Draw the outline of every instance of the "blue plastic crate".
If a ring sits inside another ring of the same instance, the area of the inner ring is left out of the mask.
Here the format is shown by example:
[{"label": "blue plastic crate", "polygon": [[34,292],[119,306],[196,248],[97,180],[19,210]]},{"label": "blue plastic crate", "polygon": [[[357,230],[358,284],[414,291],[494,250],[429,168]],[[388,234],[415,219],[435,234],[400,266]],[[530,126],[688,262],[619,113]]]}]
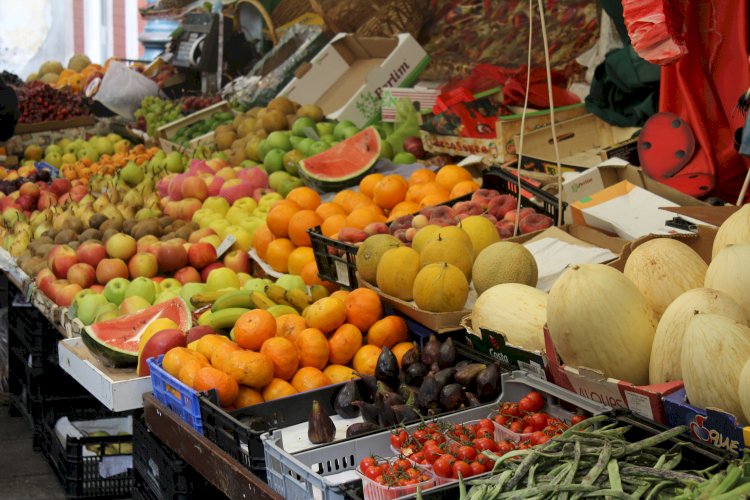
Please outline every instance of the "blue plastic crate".
[{"label": "blue plastic crate", "polygon": [[[201,434],[203,434],[203,428],[200,407],[199,393],[193,389],[187,386],[165,371],[162,367],[163,355],[156,358],[149,358],[147,362],[149,366],[153,388],[153,393],[156,399],[166,405]],[[178,393],[179,397],[169,390],[171,389]]]}]

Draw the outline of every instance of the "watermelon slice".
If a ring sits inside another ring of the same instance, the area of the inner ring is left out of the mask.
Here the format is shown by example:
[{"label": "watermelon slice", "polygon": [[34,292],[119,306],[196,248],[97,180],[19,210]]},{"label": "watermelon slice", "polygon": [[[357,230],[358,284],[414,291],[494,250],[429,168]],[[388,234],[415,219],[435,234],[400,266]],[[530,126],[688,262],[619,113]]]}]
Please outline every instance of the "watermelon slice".
[{"label": "watermelon slice", "polygon": [[182,299],[177,298],[152,306],[139,312],[86,326],[81,335],[85,345],[107,365],[117,367],[136,366],[138,361],[139,342],[142,334],[153,321],[159,318],[168,318],[175,322],[183,331],[187,331],[191,326],[192,321],[188,307]]},{"label": "watermelon slice", "polygon": [[337,191],[357,184],[362,178],[368,174],[378,160],[381,149],[381,138],[375,127],[369,127],[356,134],[327,150],[300,161],[299,166],[299,174],[305,184],[320,191]]}]

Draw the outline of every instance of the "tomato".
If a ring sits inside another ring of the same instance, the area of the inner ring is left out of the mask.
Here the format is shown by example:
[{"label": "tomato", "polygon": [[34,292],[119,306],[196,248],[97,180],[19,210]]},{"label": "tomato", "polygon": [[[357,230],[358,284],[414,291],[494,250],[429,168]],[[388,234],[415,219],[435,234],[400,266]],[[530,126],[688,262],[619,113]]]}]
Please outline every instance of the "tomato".
[{"label": "tomato", "polygon": [[479,421],[477,425],[477,429],[490,431],[494,433],[494,425],[490,419],[488,418],[484,418]]},{"label": "tomato", "polygon": [[376,480],[377,477],[382,477],[382,471],[379,466],[373,465],[369,465],[363,472],[365,476],[372,480]]},{"label": "tomato", "polygon": [[509,428],[512,432],[517,433],[522,433],[523,431],[523,427],[521,422],[520,421],[516,421],[511,424]]},{"label": "tomato", "polygon": [[550,440],[551,439],[550,436],[546,435],[543,435],[538,439],[536,444],[539,445],[543,444]]},{"label": "tomato", "polygon": [[434,464],[435,461],[445,454],[443,450],[442,450],[436,445],[432,445],[428,447],[426,446],[423,450],[424,456],[426,461],[431,464]]},{"label": "tomato", "polygon": [[494,421],[500,425],[503,426],[507,426],[508,421],[510,417],[506,415],[501,415],[499,414],[495,416]]},{"label": "tomato", "polygon": [[539,440],[544,437],[549,437],[544,432],[540,431],[535,431],[532,435],[530,439],[531,444],[534,445],[540,444]]},{"label": "tomato", "polygon": [[533,408],[534,404],[528,397],[524,397],[519,401],[518,406],[519,410],[521,414],[526,413],[533,412]]},{"label": "tomato", "polygon": [[474,439],[479,438],[483,438],[494,439],[494,429],[491,431],[482,429],[477,432]]},{"label": "tomato", "polygon": [[392,446],[397,449],[401,447],[408,439],[408,433],[404,430],[399,430],[401,431],[391,433],[390,441]]},{"label": "tomato", "polygon": [[455,456],[456,456],[461,446],[459,443],[451,443],[448,449],[450,453],[451,454]]},{"label": "tomato", "polygon": [[409,456],[409,459],[415,462],[415,463],[422,464],[426,463],[426,459],[424,451],[420,451],[413,454]]},{"label": "tomato", "polygon": [[548,424],[548,418],[546,414],[542,413],[537,413],[532,415],[529,419],[529,424],[533,427],[535,431],[540,431],[545,428]]},{"label": "tomato", "polygon": [[443,434],[437,433],[433,435],[433,439],[439,444],[446,442],[446,438]]},{"label": "tomato", "polygon": [[363,459],[362,459],[359,464],[359,470],[364,474],[367,469],[367,468],[376,464],[376,462],[375,458],[371,457],[367,457]]},{"label": "tomato", "polygon": [[496,448],[496,444],[494,440],[490,438],[484,437],[480,437],[482,438],[477,438],[473,440],[472,444],[476,450],[480,452],[484,450],[494,451]]},{"label": "tomato", "polygon": [[376,477],[375,480],[377,482],[380,484],[386,485],[388,484],[386,481],[385,477],[381,474]]},{"label": "tomato", "polygon": [[407,471],[408,469],[412,468],[412,465],[410,461],[402,458],[395,461],[394,465],[399,469],[403,471]]},{"label": "tomato", "polygon": [[383,463],[379,465],[379,466],[381,470],[384,475],[389,473],[392,469],[392,465],[387,462],[383,462]]},{"label": "tomato", "polygon": [[540,411],[544,407],[545,401],[543,396],[539,392],[535,391],[531,391],[524,397],[529,400],[531,404],[531,409],[528,411],[536,412]]},{"label": "tomato", "polygon": [[439,443],[436,440],[432,439],[427,439],[423,444],[423,449],[425,448],[434,446],[437,447]]},{"label": "tomato", "polygon": [[484,465],[476,461],[470,463],[471,473],[473,475],[478,475],[483,473],[486,472]]},{"label": "tomato", "polygon": [[535,432],[535,428],[533,426],[529,425],[528,425],[523,429],[522,434],[530,434],[534,432]]},{"label": "tomato", "polygon": [[428,432],[424,430],[420,429],[419,429],[415,431],[414,430],[413,437],[418,443],[424,443],[428,438],[427,439]]},{"label": "tomato", "polygon": [[461,446],[457,451],[456,455],[459,459],[467,462],[471,462],[476,458],[477,454],[477,450],[470,446]]},{"label": "tomato", "polygon": [[503,414],[505,415],[512,416],[518,416],[520,408],[518,403],[511,403]]},{"label": "tomato", "polygon": [[504,454],[515,449],[515,445],[509,441],[506,441],[508,440],[497,443],[496,450],[498,452],[501,454]]},{"label": "tomato", "polygon": [[472,476],[472,470],[469,464],[462,460],[458,460],[453,464],[452,469],[452,478],[457,479],[460,477],[466,478]]},{"label": "tomato", "polygon": [[451,455],[445,455],[434,462],[433,467],[433,471],[438,475],[442,477],[451,477],[454,460]]},{"label": "tomato", "polygon": [[572,425],[578,424],[586,419],[586,417],[582,415],[576,415],[572,417],[571,422]]}]

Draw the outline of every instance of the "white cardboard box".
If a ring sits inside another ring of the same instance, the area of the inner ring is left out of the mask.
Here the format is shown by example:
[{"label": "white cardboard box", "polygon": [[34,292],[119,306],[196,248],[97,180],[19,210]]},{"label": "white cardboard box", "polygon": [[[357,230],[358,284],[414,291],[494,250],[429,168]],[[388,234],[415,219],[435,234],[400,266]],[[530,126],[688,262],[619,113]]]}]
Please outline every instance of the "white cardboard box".
[{"label": "white cardboard box", "polygon": [[413,83],[429,62],[431,58],[411,35],[403,34],[390,38],[362,37],[343,33],[336,36],[307,64],[300,67],[298,74],[279,94],[301,104],[318,104],[329,119],[350,120],[358,127],[362,127],[378,119],[380,115],[382,91],[387,87],[404,87]]},{"label": "white cardboard box", "polygon": [[106,407],[111,410],[117,412],[126,411],[143,407],[142,395],[153,390],[150,376],[136,377],[134,369],[111,369],[106,367],[94,356],[90,352],[84,344],[82,339],[79,337],[60,341],[58,348],[59,363],[63,370],[67,372]]}]

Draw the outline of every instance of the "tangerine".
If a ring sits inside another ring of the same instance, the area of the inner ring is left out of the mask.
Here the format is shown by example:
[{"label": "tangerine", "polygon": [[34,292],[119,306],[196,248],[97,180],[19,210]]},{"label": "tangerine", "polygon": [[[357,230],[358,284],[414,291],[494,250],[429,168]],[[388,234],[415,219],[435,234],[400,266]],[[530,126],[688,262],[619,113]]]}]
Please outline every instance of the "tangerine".
[{"label": "tangerine", "polygon": [[335,364],[346,364],[350,362],[363,343],[362,333],[358,327],[352,324],[346,323],[337,328],[328,341],[329,349],[329,362]]},{"label": "tangerine", "polygon": [[319,194],[314,190],[308,187],[302,186],[291,190],[287,195],[285,199],[295,202],[298,205],[303,209],[310,210],[314,210],[321,205],[321,199]]},{"label": "tangerine", "polygon": [[325,220],[332,216],[337,215],[346,215],[344,209],[337,204],[332,202],[326,202],[319,205],[315,210],[315,211],[321,218]]},{"label": "tangerine", "polygon": [[339,290],[332,292],[329,297],[340,299],[343,303],[350,292],[346,290]]},{"label": "tangerine", "polygon": [[295,249],[295,245],[288,239],[284,238],[276,238],[268,246],[266,252],[266,257],[265,261],[276,271],[282,273],[286,273],[288,269],[287,265],[290,253]]},{"label": "tangerine", "polygon": [[332,384],[344,383],[359,377],[353,368],[343,365],[331,364],[324,369],[323,372],[330,380]]},{"label": "tangerine", "polygon": [[315,328],[308,328],[299,333],[296,340],[296,344],[299,354],[299,367],[315,367],[321,369],[325,367],[329,358],[329,348],[328,341],[323,333],[319,330]]},{"label": "tangerine", "polygon": [[404,354],[413,348],[415,348],[416,344],[412,342],[401,342],[393,346],[392,351],[397,360],[400,367],[401,365]]},{"label": "tangerine", "polygon": [[289,200],[282,200],[275,204],[269,211],[266,217],[266,224],[273,235],[277,238],[286,238],[288,235],[288,230],[292,216],[302,209],[297,203]]},{"label": "tangerine", "polygon": [[188,360],[181,366],[177,376],[178,380],[190,388],[194,388],[195,378],[199,370],[205,366],[209,366],[209,365],[202,363],[196,359],[191,359],[193,360]]},{"label": "tangerine", "polygon": [[277,331],[277,326],[275,317],[267,311],[262,309],[255,309],[242,314],[235,323],[233,331],[233,337],[239,346],[246,349],[250,349],[255,351],[259,350],[265,341],[275,336]]},{"label": "tangerine", "polygon": [[342,228],[346,227],[347,215],[345,214],[335,214],[325,219],[321,225],[321,231],[324,236],[331,237],[339,233]]},{"label": "tangerine", "polygon": [[308,366],[299,369],[292,379],[291,384],[298,392],[302,392],[315,389],[326,386],[331,384],[331,380],[318,368]]},{"label": "tangerine", "polygon": [[231,354],[227,361],[229,368],[228,374],[230,375],[239,383],[256,389],[260,389],[267,385],[274,377],[274,365],[271,359],[265,354],[247,350],[240,350]]},{"label": "tangerine", "polygon": [[243,349],[233,342],[228,344],[222,345],[216,348],[212,354],[211,361],[211,366],[227,373],[229,372],[228,360],[230,355],[235,352]]},{"label": "tangerine", "polygon": [[323,219],[313,210],[300,210],[291,217],[288,228],[289,239],[297,246],[311,246],[310,237],[307,230],[321,225]]},{"label": "tangerine", "polygon": [[263,403],[264,399],[259,391],[250,387],[239,385],[238,395],[232,404],[235,408],[242,408],[258,404]]},{"label": "tangerine", "polygon": [[357,327],[360,331],[365,332],[377,321],[381,318],[383,311],[382,304],[377,293],[370,289],[364,288],[357,288],[349,293],[344,301],[347,312],[347,322]]},{"label": "tangerine", "polygon": [[184,347],[176,347],[171,349],[165,354],[162,362],[162,366],[166,372],[175,377],[178,377],[181,367],[188,361],[194,359],[206,365],[209,363],[204,356],[200,353]]},{"label": "tangerine", "polygon": [[197,373],[194,380],[194,389],[200,392],[204,392],[212,389],[216,390],[221,406],[229,406],[236,398],[239,391],[239,387],[235,379],[223,372],[215,368],[208,366],[204,366]]},{"label": "tangerine", "polygon": [[346,213],[348,213],[352,210],[350,208],[346,208],[349,206],[349,201],[351,197],[355,192],[346,188],[345,190],[340,191],[335,195],[333,199],[333,203],[334,203],[341,207]]},{"label": "tangerine", "polygon": [[446,202],[450,199],[449,195],[437,194],[431,194],[424,197],[421,201],[419,206],[422,208],[439,205]]},{"label": "tangerine", "polygon": [[414,213],[419,211],[419,204],[416,202],[406,200],[399,203],[392,209],[390,214],[391,216],[396,213],[400,213],[401,215],[405,215]]},{"label": "tangerine", "polygon": [[459,181],[451,190],[449,196],[451,199],[456,198],[467,195],[474,192],[480,188],[479,184],[472,180],[468,181]]},{"label": "tangerine", "polygon": [[398,343],[406,341],[408,337],[408,329],[405,320],[399,316],[391,315],[383,318],[374,323],[370,328],[367,335],[368,344],[374,345],[379,347],[386,346],[391,348]]},{"label": "tangerine", "polygon": [[265,341],[262,346],[260,352],[268,357],[272,362],[274,366],[274,378],[285,380],[289,380],[296,371],[299,363],[299,354],[297,348],[294,343],[286,338],[280,337],[274,337]]},{"label": "tangerine", "polygon": [[353,359],[352,364],[355,371],[364,375],[374,375],[376,364],[381,352],[381,348],[377,346],[368,344],[369,345],[363,345],[356,353]]},{"label": "tangerine", "polygon": [[457,184],[462,181],[469,181],[473,180],[470,172],[461,166],[455,165],[444,165],[437,173],[435,180],[436,182],[444,187],[449,191]]},{"label": "tangerine", "polygon": [[262,391],[262,396],[266,402],[296,394],[298,391],[290,384],[287,381],[274,378]]},{"label": "tangerine", "polygon": [[373,200],[378,206],[389,210],[405,199],[408,188],[409,187],[405,179],[399,175],[394,174],[386,176],[375,185],[373,193]]},{"label": "tangerine", "polygon": [[219,346],[229,343],[230,344],[234,344],[227,336],[216,334],[208,334],[199,338],[196,345],[196,351],[203,355],[208,360],[210,360],[214,350]]},{"label": "tangerine", "polygon": [[343,301],[329,296],[318,300],[306,308],[302,314],[309,328],[316,328],[326,334],[332,332],[346,321],[347,315],[346,307]]},{"label": "tangerine", "polygon": [[421,184],[434,181],[436,177],[436,173],[429,169],[425,168],[421,168],[413,172],[410,176],[408,180],[408,185],[411,186],[418,184]]},{"label": "tangerine", "polygon": [[360,181],[359,188],[360,192],[364,194],[370,198],[373,198],[373,194],[375,186],[380,180],[384,178],[384,175],[380,173],[374,173],[366,176]]},{"label": "tangerine", "polygon": [[259,257],[265,261],[267,249],[269,245],[275,238],[275,237],[267,225],[262,225],[254,232],[252,240],[252,246],[256,251]]},{"label": "tangerine", "polygon": [[302,270],[307,263],[316,261],[312,248],[300,246],[294,249],[290,254],[288,258],[287,266],[289,274],[300,275]]},{"label": "tangerine", "polygon": [[293,343],[296,342],[297,337],[300,332],[307,328],[307,325],[304,318],[297,314],[285,314],[276,318],[276,336],[288,339]]}]

